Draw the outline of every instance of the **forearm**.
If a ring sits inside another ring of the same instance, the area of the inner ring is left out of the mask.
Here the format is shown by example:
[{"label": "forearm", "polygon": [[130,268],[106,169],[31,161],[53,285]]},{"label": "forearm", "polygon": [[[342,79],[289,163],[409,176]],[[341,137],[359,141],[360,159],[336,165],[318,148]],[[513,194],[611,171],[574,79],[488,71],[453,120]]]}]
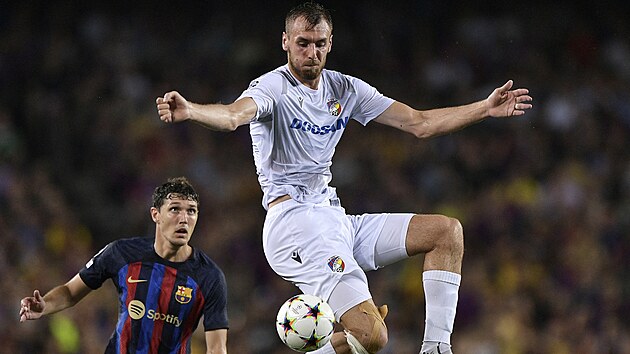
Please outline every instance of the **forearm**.
[{"label": "forearm", "polygon": [[232,117],[227,106],[219,104],[211,104],[201,105],[203,104],[190,103],[190,114],[191,112],[190,120],[209,129],[219,131],[232,131],[236,129],[237,125],[234,124]]},{"label": "forearm", "polygon": [[485,100],[481,100],[470,104],[455,107],[441,108],[417,112],[422,117],[416,120],[418,125],[416,136],[424,138],[425,137],[437,136],[450,133],[476,123],[488,117],[488,109]]},{"label": "forearm", "polygon": [[488,116],[487,102],[484,100],[460,106],[427,110],[416,110],[403,103],[395,102],[374,121],[394,127],[411,134],[419,138],[427,138],[441,135],[453,132],[480,121]]},{"label": "forearm", "polygon": [[206,354],[227,354],[227,329],[218,329],[218,330],[205,331],[206,347]]},{"label": "forearm", "polygon": [[78,299],[74,299],[68,287],[64,284],[56,287],[44,295],[45,306],[42,315],[47,315],[52,314],[73,306],[78,302]]}]

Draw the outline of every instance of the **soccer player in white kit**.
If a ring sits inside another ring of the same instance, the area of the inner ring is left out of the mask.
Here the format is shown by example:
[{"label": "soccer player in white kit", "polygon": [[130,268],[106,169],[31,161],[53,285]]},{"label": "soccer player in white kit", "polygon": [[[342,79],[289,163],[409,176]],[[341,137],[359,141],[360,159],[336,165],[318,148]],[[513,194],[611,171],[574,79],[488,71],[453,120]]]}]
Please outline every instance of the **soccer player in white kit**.
[{"label": "soccer player in white kit", "polygon": [[281,42],[289,60],[286,64],[255,79],[236,101],[230,104],[197,104],[188,101],[174,90],[155,100],[160,120],[169,123],[191,120],[213,130],[232,131],[242,125],[249,124],[255,165],[263,195],[262,205],[267,211],[263,232],[263,245],[266,258],[275,272],[300,288],[302,292],[319,296],[328,301],[345,331],[334,334],[330,342],[312,353],[376,353],[386,345],[388,336],[384,319],[388,309],[384,306],[377,307],[372,299],[365,272],[420,254],[425,255],[422,275],[426,302],[425,330],[421,353],[451,353],[450,340],[456,311],[464,246],[462,226],[457,219],[441,215],[411,214],[377,214],[347,215],[338,198],[334,187],[330,186],[332,156],[349,120],[353,119],[364,125],[372,121],[397,128],[422,139],[455,131],[489,117],[519,116],[532,107],[528,89],[512,89],[512,80],[495,90],[484,100],[461,106],[427,110],[417,110],[385,96],[360,79],[323,68],[332,46],[332,21],[329,12],[319,4],[310,2],[297,6],[287,14]]}]

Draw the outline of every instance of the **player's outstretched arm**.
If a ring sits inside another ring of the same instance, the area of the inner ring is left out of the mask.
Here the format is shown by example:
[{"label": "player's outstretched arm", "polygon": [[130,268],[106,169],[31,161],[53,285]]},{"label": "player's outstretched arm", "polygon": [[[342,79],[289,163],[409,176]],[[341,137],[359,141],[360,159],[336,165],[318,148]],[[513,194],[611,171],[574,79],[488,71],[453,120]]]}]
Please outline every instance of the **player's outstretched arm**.
[{"label": "player's outstretched arm", "polygon": [[73,306],[88,294],[92,290],[82,280],[78,274],[65,284],[57,286],[43,296],[40,294],[39,290],[35,290],[32,297],[26,297],[21,300],[20,305],[20,322],[24,322],[27,320],[35,320],[45,315],[55,313],[67,308]]},{"label": "player's outstretched arm", "polygon": [[163,122],[172,123],[190,120],[212,130],[223,131],[233,131],[240,126],[249,123],[256,113],[257,106],[252,98],[243,98],[231,104],[198,104],[187,101],[181,94],[176,91],[171,91],[156,99],[156,107],[160,118]]},{"label": "player's outstretched arm", "polygon": [[227,354],[227,329],[218,329],[217,330],[205,331],[206,348],[206,354]]},{"label": "player's outstretched arm", "polygon": [[524,88],[511,90],[513,84],[512,80],[508,80],[504,85],[496,89],[484,100],[465,105],[427,110],[416,110],[400,102],[395,102],[374,121],[411,133],[418,138],[425,138],[442,135],[456,131],[489,117],[507,117],[524,115],[526,110],[532,108],[532,98],[529,94],[529,90]]}]

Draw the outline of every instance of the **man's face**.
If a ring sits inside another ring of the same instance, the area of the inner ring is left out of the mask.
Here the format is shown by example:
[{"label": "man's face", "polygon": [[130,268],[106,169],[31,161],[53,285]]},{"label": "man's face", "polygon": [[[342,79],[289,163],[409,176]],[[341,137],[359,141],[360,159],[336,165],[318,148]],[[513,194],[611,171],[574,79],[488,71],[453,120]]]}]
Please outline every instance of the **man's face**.
[{"label": "man's face", "polygon": [[300,81],[308,86],[317,86],[320,75],[325,65],[327,54],[331,51],[332,41],[331,29],[327,21],[322,21],[314,27],[307,30],[308,24],[304,19],[300,17],[295,20],[287,32],[283,33],[282,42],[283,49],[287,52],[289,66],[292,72]]},{"label": "man's face", "polygon": [[197,202],[183,198],[183,197],[169,194],[169,195],[159,210],[154,207],[151,208],[151,214],[153,219],[156,224],[156,236],[157,242],[164,242],[170,244],[168,248],[177,248],[187,245],[193,233],[198,217],[198,207]]}]

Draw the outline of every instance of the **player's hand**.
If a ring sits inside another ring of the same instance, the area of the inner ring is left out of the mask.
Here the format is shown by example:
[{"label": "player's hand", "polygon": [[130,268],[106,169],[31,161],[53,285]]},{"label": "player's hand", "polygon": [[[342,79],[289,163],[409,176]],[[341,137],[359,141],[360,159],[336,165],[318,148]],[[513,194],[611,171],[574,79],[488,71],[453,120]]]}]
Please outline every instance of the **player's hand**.
[{"label": "player's hand", "polygon": [[42,315],[46,304],[42,296],[38,290],[34,290],[33,297],[26,297],[21,300],[21,305],[19,314],[20,316],[20,322],[24,322],[27,320],[32,320],[40,318]]},{"label": "player's hand", "polygon": [[167,92],[163,97],[158,97],[156,100],[156,108],[161,121],[168,123],[184,121],[190,119],[191,114],[189,102],[180,94],[176,91]]},{"label": "player's hand", "polygon": [[497,88],[490,94],[486,100],[488,108],[488,115],[492,117],[502,117],[519,116],[525,114],[525,110],[533,108],[531,102],[533,97],[529,96],[529,89],[522,88],[511,90],[514,81],[508,80],[502,87]]}]

